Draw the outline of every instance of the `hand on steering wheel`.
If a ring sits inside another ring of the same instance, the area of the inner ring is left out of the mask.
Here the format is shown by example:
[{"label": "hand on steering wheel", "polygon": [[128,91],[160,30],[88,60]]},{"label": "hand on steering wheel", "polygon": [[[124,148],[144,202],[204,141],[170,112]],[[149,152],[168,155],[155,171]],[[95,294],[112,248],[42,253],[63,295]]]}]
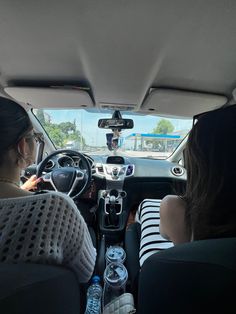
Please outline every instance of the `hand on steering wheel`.
[{"label": "hand on steering wheel", "polygon": [[[90,183],[92,178],[92,173],[90,164],[85,156],[77,151],[65,149],[60,149],[62,150],[57,150],[50,154],[38,165],[37,170],[37,175],[38,179],[41,175],[44,182],[49,182],[55,190],[66,194],[74,198],[78,197],[82,192],[86,190]],[[55,169],[48,173],[42,176],[42,172],[44,171],[46,165],[51,158],[59,154],[64,154],[62,153],[70,155],[77,156],[83,161],[83,163],[85,166],[85,171],[78,168],[72,167],[64,167]],[[74,195],[72,194],[77,193]],[[79,191],[80,192],[74,192]]]}]

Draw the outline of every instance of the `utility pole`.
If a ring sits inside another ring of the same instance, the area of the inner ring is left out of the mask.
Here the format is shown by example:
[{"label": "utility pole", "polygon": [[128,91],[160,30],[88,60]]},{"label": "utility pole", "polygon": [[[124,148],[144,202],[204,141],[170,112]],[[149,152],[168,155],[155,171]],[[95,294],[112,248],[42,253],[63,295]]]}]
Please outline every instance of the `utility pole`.
[{"label": "utility pole", "polygon": [[83,137],[82,136],[83,132],[82,117],[82,109],[80,115],[81,113],[81,117],[80,121],[81,119],[80,123],[81,121],[80,132],[80,150],[83,151]]}]

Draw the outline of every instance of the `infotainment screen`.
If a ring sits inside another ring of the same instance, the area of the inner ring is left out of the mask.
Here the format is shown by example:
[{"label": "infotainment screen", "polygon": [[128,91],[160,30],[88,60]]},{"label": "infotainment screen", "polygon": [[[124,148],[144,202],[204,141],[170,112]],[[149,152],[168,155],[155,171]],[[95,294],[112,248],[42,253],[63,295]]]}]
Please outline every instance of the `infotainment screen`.
[{"label": "infotainment screen", "polygon": [[109,156],[107,159],[107,164],[125,164],[125,161],[123,157],[119,156]]}]

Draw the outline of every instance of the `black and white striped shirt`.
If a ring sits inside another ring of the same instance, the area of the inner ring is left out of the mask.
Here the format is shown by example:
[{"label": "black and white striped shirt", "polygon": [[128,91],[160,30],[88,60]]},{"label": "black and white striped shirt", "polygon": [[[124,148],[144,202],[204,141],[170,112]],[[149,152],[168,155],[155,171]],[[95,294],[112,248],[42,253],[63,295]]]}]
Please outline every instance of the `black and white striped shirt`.
[{"label": "black and white striped shirt", "polygon": [[135,220],[141,224],[141,233],[140,250],[139,254],[140,268],[146,259],[153,254],[159,251],[169,248],[173,246],[172,242],[163,238],[160,234],[159,228],[160,222],[160,207],[161,199],[145,199],[139,206],[136,216]]}]

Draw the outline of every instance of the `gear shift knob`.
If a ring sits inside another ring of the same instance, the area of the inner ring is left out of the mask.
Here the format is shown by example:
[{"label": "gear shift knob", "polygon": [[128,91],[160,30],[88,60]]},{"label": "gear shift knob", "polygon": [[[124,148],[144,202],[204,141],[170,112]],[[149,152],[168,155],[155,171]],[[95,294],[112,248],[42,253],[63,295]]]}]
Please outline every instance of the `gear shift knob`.
[{"label": "gear shift knob", "polygon": [[111,195],[109,199],[110,204],[115,204],[116,202],[116,197],[113,195]]}]

